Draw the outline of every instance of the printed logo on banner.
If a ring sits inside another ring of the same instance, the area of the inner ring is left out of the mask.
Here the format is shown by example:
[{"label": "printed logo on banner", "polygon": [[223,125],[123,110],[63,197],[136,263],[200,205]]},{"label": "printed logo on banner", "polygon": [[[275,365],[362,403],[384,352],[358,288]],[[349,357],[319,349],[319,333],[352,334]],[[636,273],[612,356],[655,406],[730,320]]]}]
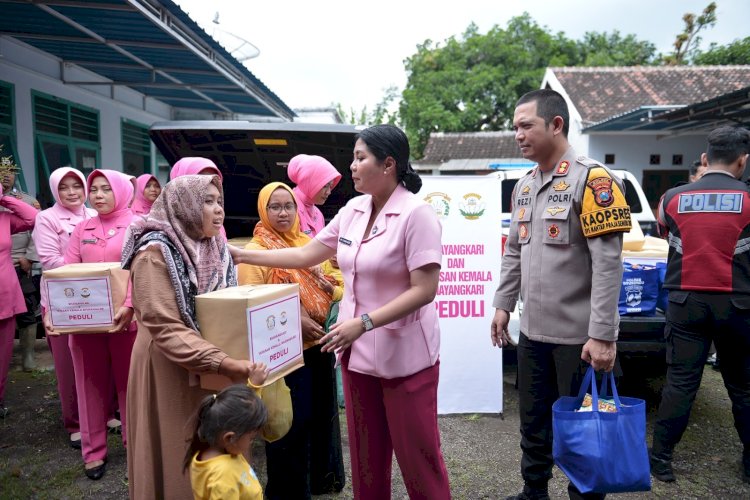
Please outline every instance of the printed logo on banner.
[{"label": "printed logo on banner", "polygon": [[287,313],[286,311],[282,311],[280,315],[280,323],[282,326],[287,324],[288,319],[287,317]]},{"label": "printed logo on banner", "polygon": [[271,315],[266,318],[266,325],[268,329],[268,330],[272,330],[275,328],[276,324],[275,315]]},{"label": "printed logo on banner", "polygon": [[469,220],[476,220],[484,214],[486,208],[485,203],[481,201],[481,195],[474,193],[468,193],[463,196],[463,201],[459,203],[459,211],[463,217]]},{"label": "printed logo on banner", "polygon": [[449,216],[451,198],[445,193],[439,192],[433,192],[425,195],[424,201],[433,207],[439,219],[444,219]]},{"label": "printed logo on banner", "polygon": [[88,298],[91,294],[89,288],[83,287],[80,292],[81,296],[84,298]]}]

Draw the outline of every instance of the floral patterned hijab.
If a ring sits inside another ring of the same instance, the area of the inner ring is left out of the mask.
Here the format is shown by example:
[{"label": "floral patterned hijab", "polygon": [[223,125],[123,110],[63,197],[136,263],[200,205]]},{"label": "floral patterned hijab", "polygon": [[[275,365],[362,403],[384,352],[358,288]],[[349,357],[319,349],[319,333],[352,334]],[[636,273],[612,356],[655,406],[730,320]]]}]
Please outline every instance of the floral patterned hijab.
[{"label": "floral patterned hijab", "polygon": [[186,175],[169,182],[155,202],[148,216],[136,221],[130,226],[123,249],[122,266],[127,269],[138,251],[152,245],[159,245],[167,264],[176,292],[183,319],[190,318],[190,322],[186,321],[187,325],[197,330],[197,323],[195,319],[194,296],[237,284],[236,270],[224,239],[220,235],[205,239],[202,228],[204,198],[209,187],[212,183],[224,196],[219,176]]}]

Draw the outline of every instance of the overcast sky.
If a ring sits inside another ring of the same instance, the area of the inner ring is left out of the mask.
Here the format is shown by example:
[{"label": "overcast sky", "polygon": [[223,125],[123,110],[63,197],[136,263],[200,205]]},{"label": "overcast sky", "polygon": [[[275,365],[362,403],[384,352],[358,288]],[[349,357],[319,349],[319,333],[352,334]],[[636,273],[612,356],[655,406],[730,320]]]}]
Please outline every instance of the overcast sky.
[{"label": "overcast sky", "polygon": [[[260,49],[260,55],[245,65],[291,108],[320,107],[338,103],[358,111],[365,105],[370,109],[382,98],[384,89],[393,84],[403,90],[406,80],[403,60],[416,52],[416,46],[429,39],[437,42],[462,33],[472,21],[478,25],[482,34],[495,24],[505,27],[511,17],[528,12],[536,22],[555,32],[563,30],[569,38],[578,39],[587,31],[620,31],[655,43],[659,52],[669,52],[676,34],[683,29],[682,15],[687,12],[700,13],[710,0],[557,0],[494,1],[462,0],[440,4],[432,0],[381,0],[377,2],[361,2],[341,0],[295,1],[203,0],[174,0],[210,34],[215,13],[219,12],[220,27],[249,41]],[[725,44],[750,35],[750,0],[717,0],[717,24],[702,33],[704,49],[711,42]]]}]

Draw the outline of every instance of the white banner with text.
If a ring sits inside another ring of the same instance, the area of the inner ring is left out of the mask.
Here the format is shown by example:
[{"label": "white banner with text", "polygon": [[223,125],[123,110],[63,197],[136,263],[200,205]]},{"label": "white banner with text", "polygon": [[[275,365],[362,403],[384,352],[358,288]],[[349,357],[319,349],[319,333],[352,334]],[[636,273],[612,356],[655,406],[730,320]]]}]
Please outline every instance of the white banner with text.
[{"label": "white banner with text", "polygon": [[492,347],[489,333],[494,311],[492,303],[499,276],[501,253],[501,183],[499,179],[476,176],[422,176],[423,185],[418,195],[434,208],[442,224],[442,246],[443,254],[439,287],[435,301],[441,330],[440,377],[438,392],[438,410],[439,414],[460,413],[499,413],[503,411],[502,376],[502,351]]}]

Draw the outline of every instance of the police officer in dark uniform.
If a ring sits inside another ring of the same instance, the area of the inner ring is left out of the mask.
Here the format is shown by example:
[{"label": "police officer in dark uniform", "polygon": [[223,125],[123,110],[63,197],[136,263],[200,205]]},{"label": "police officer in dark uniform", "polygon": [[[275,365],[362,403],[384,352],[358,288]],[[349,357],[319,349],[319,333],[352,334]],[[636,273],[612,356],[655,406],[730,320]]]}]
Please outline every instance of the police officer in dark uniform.
[{"label": "police officer in dark uniform", "polygon": [[745,168],[750,148],[750,132],[742,128],[720,127],[709,134],[707,151],[703,156],[709,168],[697,182],[667,190],[659,205],[658,222],[660,231],[669,241],[669,254],[664,287],[669,290],[666,326],[668,372],[654,431],[651,464],[652,475],[662,481],[670,482],[676,480],[671,465],[674,448],[680,440],[687,426],[691,408],[701,381],[702,374],[712,340],[721,358],[721,372],[731,400],[736,429],[743,444],[744,481],[750,482],[750,189],[740,179]]}]

